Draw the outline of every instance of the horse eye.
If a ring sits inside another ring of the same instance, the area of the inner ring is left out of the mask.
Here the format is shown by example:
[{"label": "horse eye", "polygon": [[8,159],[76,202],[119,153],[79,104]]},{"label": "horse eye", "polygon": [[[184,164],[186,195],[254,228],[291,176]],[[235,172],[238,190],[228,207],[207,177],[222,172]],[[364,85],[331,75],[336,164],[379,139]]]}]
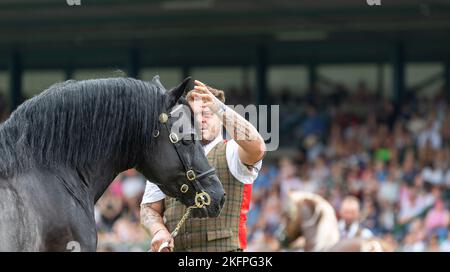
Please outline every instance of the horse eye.
[{"label": "horse eye", "polygon": [[187,139],[183,138],[182,141],[183,144],[186,145],[191,145],[189,144],[193,143],[192,139],[187,138],[189,139]]},{"label": "horse eye", "polygon": [[182,142],[185,145],[189,145],[193,143],[194,143],[194,136],[192,133],[191,135],[183,137]]}]

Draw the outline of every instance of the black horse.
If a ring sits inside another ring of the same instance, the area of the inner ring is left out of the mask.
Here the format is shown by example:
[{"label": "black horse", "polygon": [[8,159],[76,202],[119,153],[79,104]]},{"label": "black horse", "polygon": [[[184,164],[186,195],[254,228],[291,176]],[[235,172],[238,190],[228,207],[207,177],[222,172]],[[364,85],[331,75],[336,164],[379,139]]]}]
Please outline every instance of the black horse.
[{"label": "black horse", "polygon": [[[182,96],[190,79],[187,79],[177,87],[166,92],[156,76],[150,83],[129,78],[98,79],[82,81],[73,80],[55,84],[39,95],[25,102],[14,111],[8,120],[0,125],[0,251],[64,251],[72,246],[79,245],[81,251],[96,251],[97,237],[94,216],[94,205],[118,173],[134,167],[159,186],[166,195],[178,198],[184,205],[193,206],[200,190],[210,195],[210,204],[193,215],[199,217],[217,217],[224,203],[224,190],[214,171],[210,166],[196,137],[183,137],[182,141],[170,131],[176,118],[170,115],[171,109],[178,104],[188,105]],[[196,200],[207,202],[204,197]],[[194,126],[192,117],[190,125]]]}]

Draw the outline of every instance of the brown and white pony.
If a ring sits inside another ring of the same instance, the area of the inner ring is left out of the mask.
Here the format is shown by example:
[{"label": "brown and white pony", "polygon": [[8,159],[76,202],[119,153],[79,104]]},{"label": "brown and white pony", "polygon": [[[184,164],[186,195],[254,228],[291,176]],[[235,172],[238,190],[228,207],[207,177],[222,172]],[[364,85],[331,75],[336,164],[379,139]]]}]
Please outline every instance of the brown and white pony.
[{"label": "brown and white pony", "polygon": [[376,252],[393,251],[393,249],[383,241],[377,238],[356,238],[340,240],[338,223],[334,209],[326,200],[319,195],[307,192],[299,191],[293,191],[288,194],[288,203],[284,215],[284,223],[281,242],[283,247],[292,249],[292,245],[303,248],[304,251],[319,251],[362,252]]}]

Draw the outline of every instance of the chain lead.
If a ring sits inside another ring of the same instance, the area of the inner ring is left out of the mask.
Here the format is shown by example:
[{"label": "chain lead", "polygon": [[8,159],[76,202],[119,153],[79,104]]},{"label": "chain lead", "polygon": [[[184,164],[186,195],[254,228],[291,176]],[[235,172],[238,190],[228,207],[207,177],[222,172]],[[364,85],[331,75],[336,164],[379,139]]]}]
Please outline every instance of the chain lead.
[{"label": "chain lead", "polygon": [[[177,236],[180,229],[182,225],[183,225],[190,215],[192,209],[197,208],[202,208],[206,206],[210,205],[210,195],[205,192],[201,192],[203,193],[196,193],[195,200],[195,205],[188,207],[184,215],[183,216],[177,224],[175,229],[174,230],[171,234],[172,238],[174,238]],[[199,198],[200,199],[202,200],[200,204]]]},{"label": "chain lead", "polygon": [[[197,202],[196,205],[195,205],[188,207],[185,213],[178,223],[177,224],[175,228],[171,233],[172,238],[175,238],[178,234],[182,226],[189,217],[191,213],[191,210],[195,208],[201,208],[210,204],[210,199],[208,194],[204,192],[202,193],[204,194],[196,194],[196,197],[200,196],[201,197],[206,196],[207,199],[209,199],[209,202],[208,200],[204,201],[199,205]],[[163,246],[157,251],[161,251],[161,249],[165,246]]]},{"label": "chain lead", "polygon": [[174,230],[171,234],[172,238],[175,238],[178,234],[179,231],[181,227],[188,218],[192,209],[196,207],[195,206],[191,206],[189,207],[188,207],[185,213],[181,219],[177,224],[176,228]]}]

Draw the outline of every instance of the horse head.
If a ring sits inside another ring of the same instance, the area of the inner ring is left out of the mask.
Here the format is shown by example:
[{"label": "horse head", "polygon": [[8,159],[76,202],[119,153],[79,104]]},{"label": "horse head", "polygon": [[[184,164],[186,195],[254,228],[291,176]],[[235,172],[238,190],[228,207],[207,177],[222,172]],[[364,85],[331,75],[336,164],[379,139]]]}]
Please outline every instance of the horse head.
[{"label": "horse head", "polygon": [[[197,135],[196,125],[192,110],[186,100],[182,97],[191,78],[187,78],[178,86],[164,93],[162,110],[159,114],[158,123],[150,136],[154,142],[151,154],[144,158],[138,168],[146,177],[159,186],[162,191],[167,195],[178,199],[186,206],[195,208],[192,214],[195,217],[218,217],[225,200],[225,192],[213,168],[209,164]],[[154,77],[153,83],[165,90],[159,81],[159,77]]]}]

